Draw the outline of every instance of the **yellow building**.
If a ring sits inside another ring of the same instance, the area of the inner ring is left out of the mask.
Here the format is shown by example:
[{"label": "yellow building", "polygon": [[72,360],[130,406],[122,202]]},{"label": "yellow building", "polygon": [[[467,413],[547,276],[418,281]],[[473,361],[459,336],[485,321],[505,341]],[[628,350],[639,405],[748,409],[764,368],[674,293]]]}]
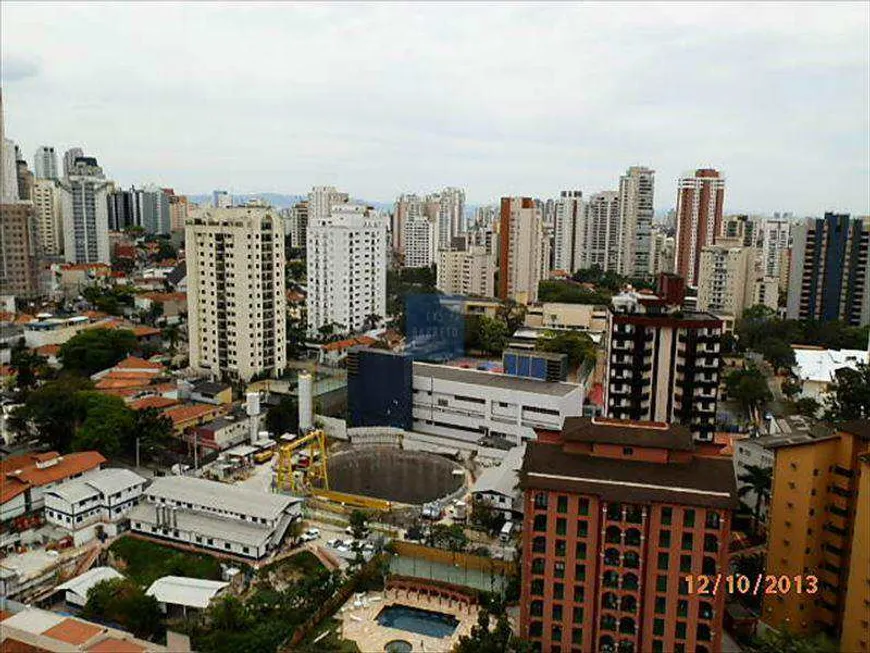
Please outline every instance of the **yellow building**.
[{"label": "yellow building", "polygon": [[841,636],[841,651],[870,651],[870,453],[859,456],[857,491],[857,508],[854,521],[854,530],[851,548],[851,558]]},{"label": "yellow building", "polygon": [[[854,541],[859,543],[857,554],[853,556],[853,526],[856,522],[859,456],[870,451],[870,420],[857,420],[842,425],[835,433],[812,440],[788,441],[773,445],[775,457],[768,540],[767,575],[787,576],[793,584],[789,592],[764,595],[763,620],[772,627],[799,633],[825,632],[835,636],[846,631],[844,620],[847,586],[850,577],[867,577],[867,532],[855,535]],[[795,577],[802,578],[802,592],[797,591]],[[808,579],[808,575],[817,577],[817,584]],[[859,598],[855,599],[866,612],[866,607]],[[865,525],[867,508],[863,507]]]}]

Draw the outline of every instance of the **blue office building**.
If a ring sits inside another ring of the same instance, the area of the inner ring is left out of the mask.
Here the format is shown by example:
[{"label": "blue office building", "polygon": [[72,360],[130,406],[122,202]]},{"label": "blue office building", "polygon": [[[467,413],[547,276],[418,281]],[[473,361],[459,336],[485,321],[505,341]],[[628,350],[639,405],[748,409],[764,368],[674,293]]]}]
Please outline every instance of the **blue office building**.
[{"label": "blue office building", "polygon": [[362,347],[354,347],[349,351],[346,362],[347,372],[347,387],[349,426],[353,427],[372,426],[390,426],[411,431],[413,424],[413,401],[412,397],[413,367],[412,356],[405,354],[398,354],[387,351]]}]

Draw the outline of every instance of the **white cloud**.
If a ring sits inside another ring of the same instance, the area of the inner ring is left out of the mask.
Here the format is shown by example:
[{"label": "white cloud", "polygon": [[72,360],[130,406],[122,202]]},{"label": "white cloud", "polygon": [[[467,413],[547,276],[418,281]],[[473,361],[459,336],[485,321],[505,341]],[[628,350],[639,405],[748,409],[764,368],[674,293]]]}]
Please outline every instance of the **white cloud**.
[{"label": "white cloud", "polygon": [[3,75],[8,133],[30,152],[43,142],[65,147],[81,143],[124,185],[152,180],[193,193],[217,187],[298,192],[316,183],[337,183],[356,196],[387,200],[403,190],[426,190],[447,183],[464,185],[473,201],[486,201],[504,194],[550,195],[567,186],[590,192],[615,186],[621,170],[637,162],[657,169],[657,206],[672,205],[677,175],[702,164],[718,166],[728,177],[727,205],[730,209],[816,213],[831,207],[870,212],[870,85],[870,9],[866,3],[759,3],[407,4],[176,4],[139,2],[95,5],[2,3],[2,60],[40,62],[26,79]]}]

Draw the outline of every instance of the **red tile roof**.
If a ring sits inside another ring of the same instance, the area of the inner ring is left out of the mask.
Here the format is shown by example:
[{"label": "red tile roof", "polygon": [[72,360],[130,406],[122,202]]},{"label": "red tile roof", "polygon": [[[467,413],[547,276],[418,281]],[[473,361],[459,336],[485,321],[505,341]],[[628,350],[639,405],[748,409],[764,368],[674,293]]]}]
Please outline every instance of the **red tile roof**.
[{"label": "red tile roof", "polygon": [[103,263],[85,263],[81,264],[65,264],[61,266],[61,269],[65,271],[76,271],[99,270],[109,270],[110,266]]},{"label": "red tile roof", "polygon": [[88,653],[141,653],[148,650],[142,646],[127,640],[117,639],[113,637],[109,637],[93,645],[86,649]]},{"label": "red tile roof", "polygon": [[371,345],[377,342],[375,339],[367,336],[361,336],[330,343],[323,346],[324,351],[341,351],[356,345]]},{"label": "red tile roof", "polygon": [[[68,454],[61,456],[54,452],[16,456],[0,462],[0,473],[3,481],[0,490],[0,503],[5,503],[26,490],[30,486],[38,487],[68,478],[73,475],[99,468],[107,459],[97,451],[87,451]],[[44,463],[52,460],[58,460],[55,464],[39,468],[36,463]]]},{"label": "red tile roof", "polygon": [[180,402],[170,398],[159,396],[151,396],[136,400],[130,403],[129,407],[134,410],[144,410],[150,408],[156,408],[161,409],[176,405]]},{"label": "red tile roof", "polygon": [[42,635],[70,644],[77,645],[83,644],[105,630],[103,628],[91,623],[70,618],[67,618],[62,621],[51,628],[43,632]]},{"label": "red tile roof", "polygon": [[182,425],[186,423],[214,413],[217,407],[212,405],[196,404],[186,404],[169,408],[163,411],[163,414],[169,417],[172,421],[174,426]]},{"label": "red tile roof", "polygon": [[155,302],[161,303],[169,301],[186,301],[187,297],[187,294],[183,292],[173,292],[169,293],[157,292],[151,292],[142,294],[141,296]]},{"label": "red tile roof", "polygon": [[157,328],[146,326],[134,326],[130,327],[122,327],[125,328],[129,328],[134,334],[138,338],[162,334],[161,330]]},{"label": "red tile roof", "polygon": [[39,355],[47,357],[50,356],[56,356],[60,351],[60,345],[54,344],[48,344],[36,348],[35,352]]},{"label": "red tile roof", "polygon": [[129,356],[116,364],[113,369],[148,369],[160,371],[164,369],[163,365],[159,363],[148,361],[144,359],[132,356]]}]

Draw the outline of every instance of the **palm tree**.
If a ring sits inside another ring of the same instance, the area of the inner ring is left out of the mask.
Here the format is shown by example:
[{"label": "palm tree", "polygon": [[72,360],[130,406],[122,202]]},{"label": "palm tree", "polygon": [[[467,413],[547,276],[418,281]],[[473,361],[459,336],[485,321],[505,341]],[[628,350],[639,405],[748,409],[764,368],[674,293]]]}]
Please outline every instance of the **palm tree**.
[{"label": "palm tree", "polygon": [[738,476],[738,480],[743,484],[738,490],[738,495],[742,497],[754,491],[755,497],[754,515],[756,528],[760,522],[760,517],[761,509],[763,504],[769,502],[772,486],[772,470],[754,465],[747,465],[744,473]]},{"label": "palm tree", "polygon": [[175,354],[177,343],[180,337],[180,331],[177,325],[173,324],[165,327],[163,331],[163,337],[169,341],[169,350],[171,355]]}]

